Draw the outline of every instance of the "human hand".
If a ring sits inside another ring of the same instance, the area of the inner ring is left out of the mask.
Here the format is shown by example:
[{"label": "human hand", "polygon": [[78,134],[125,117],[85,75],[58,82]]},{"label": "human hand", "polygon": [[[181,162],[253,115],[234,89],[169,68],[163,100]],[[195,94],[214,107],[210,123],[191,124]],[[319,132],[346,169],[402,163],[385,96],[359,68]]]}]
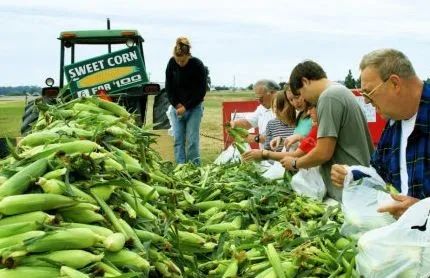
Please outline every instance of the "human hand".
[{"label": "human hand", "polygon": [[244,161],[249,161],[262,160],[262,150],[258,150],[254,149],[246,152],[241,155],[243,156],[241,156]]},{"label": "human hand", "polygon": [[284,142],[284,146],[288,149],[289,148],[294,144],[298,142],[303,139],[303,136],[299,134],[294,134],[287,137]]},{"label": "human hand", "polygon": [[383,212],[387,212],[391,214],[394,218],[398,219],[408,208],[420,200],[418,199],[413,197],[402,195],[396,194],[398,195],[391,194],[391,196],[396,202],[379,207],[377,211],[381,213]]},{"label": "human hand", "polygon": [[176,108],[176,112],[177,116],[183,116],[185,114],[186,110],[186,108],[182,105],[181,105]]},{"label": "human hand", "polygon": [[331,178],[332,182],[335,186],[342,187],[343,187],[345,178],[347,174],[347,165],[334,164],[331,169]]},{"label": "human hand", "polygon": [[295,171],[298,169],[295,169],[292,167],[293,161],[297,159],[298,158],[296,158],[289,156],[284,156],[280,161],[281,165],[287,170],[291,170]]},{"label": "human hand", "polygon": [[270,146],[271,150],[275,151],[279,146],[281,143],[281,138],[282,137],[278,136],[274,138],[270,141]]}]

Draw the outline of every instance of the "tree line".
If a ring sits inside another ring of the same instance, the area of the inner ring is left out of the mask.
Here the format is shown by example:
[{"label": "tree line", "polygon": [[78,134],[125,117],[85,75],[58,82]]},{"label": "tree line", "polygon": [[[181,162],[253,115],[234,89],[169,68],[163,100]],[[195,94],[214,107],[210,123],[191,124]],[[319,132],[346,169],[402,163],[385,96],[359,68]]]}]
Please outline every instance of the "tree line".
[{"label": "tree line", "polygon": [[7,96],[13,96],[31,94],[40,94],[42,88],[38,86],[0,86],[0,95]]}]

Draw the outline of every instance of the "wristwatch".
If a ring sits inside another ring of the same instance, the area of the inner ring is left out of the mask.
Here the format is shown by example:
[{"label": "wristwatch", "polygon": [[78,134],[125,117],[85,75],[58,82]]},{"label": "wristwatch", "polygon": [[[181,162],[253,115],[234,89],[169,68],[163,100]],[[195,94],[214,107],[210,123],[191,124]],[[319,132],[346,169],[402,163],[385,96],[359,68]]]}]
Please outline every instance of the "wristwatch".
[{"label": "wristwatch", "polygon": [[292,167],[294,170],[298,170],[297,165],[297,159],[293,159],[295,160],[292,160]]},{"label": "wristwatch", "polygon": [[257,143],[261,142],[260,141],[260,135],[258,134],[254,137],[254,141]]}]

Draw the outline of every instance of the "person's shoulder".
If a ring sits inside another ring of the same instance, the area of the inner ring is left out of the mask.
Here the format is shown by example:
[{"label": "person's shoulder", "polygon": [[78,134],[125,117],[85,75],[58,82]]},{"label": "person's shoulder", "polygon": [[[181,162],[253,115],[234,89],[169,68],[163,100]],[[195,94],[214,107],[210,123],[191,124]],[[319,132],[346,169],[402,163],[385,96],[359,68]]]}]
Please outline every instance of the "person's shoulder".
[{"label": "person's shoulder", "polygon": [[192,56],[189,61],[190,62],[195,65],[202,66],[204,66],[203,62],[198,58],[193,56]]}]

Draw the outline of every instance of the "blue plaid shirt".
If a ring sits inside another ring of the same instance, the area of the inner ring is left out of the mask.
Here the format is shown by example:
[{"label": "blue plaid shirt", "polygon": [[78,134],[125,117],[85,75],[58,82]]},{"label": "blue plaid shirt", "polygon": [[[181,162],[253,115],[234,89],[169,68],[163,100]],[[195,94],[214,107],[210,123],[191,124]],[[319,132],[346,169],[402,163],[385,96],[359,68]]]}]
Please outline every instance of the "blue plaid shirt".
[{"label": "blue plaid shirt", "polygon": [[[407,142],[406,159],[408,178],[408,195],[419,199],[423,199],[430,196],[430,84],[424,83],[423,90],[414,128]],[[372,156],[371,164],[382,178],[388,183],[390,183],[400,192],[401,188],[400,163],[401,121],[396,121],[391,126],[389,121],[388,121],[382,134],[376,150]]]}]

